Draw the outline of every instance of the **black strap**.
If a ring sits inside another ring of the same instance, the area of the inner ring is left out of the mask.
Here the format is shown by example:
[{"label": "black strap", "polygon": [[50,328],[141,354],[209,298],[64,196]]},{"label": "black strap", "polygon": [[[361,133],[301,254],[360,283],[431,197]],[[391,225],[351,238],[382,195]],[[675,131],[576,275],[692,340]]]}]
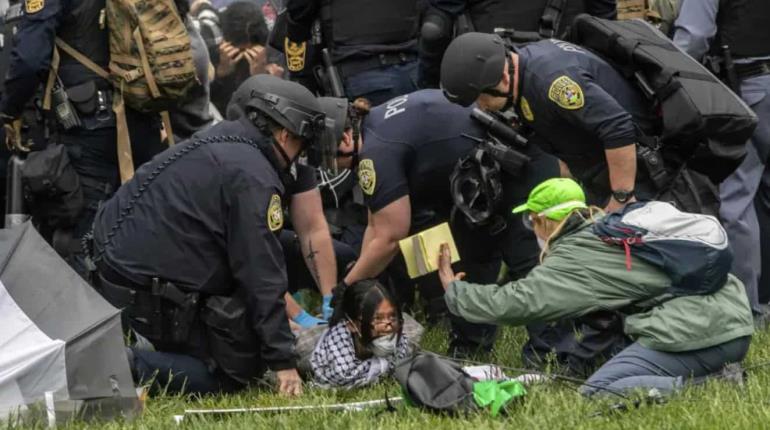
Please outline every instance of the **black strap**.
[{"label": "black strap", "polygon": [[538,34],[544,39],[549,39],[555,37],[558,30],[563,13],[566,6],[566,0],[548,0],[545,7],[543,14],[540,19]]}]

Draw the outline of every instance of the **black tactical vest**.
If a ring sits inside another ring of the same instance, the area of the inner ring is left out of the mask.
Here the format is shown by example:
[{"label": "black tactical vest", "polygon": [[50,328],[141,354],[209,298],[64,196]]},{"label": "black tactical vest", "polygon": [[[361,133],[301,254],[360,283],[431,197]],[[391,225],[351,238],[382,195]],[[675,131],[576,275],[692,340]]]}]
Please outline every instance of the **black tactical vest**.
[{"label": "black tactical vest", "polygon": [[[474,31],[488,33],[492,33],[495,28],[501,28],[512,29],[517,31],[536,32],[540,29],[540,20],[545,10],[548,0],[468,0],[468,12],[474,27]],[[555,34],[555,38],[563,38],[568,30],[574,18],[579,14],[585,12],[585,0],[567,0],[567,6],[561,17],[560,25]]]},{"label": "black tactical vest", "polygon": [[348,51],[354,47],[364,50],[366,46],[375,47],[372,51],[387,51],[384,46],[402,46],[416,40],[419,24],[419,14],[417,0],[325,0],[322,5],[321,16],[323,38],[333,51]]},{"label": "black tactical vest", "polygon": [[[100,17],[105,7],[105,0],[83,0],[70,3],[74,8],[67,13],[57,32],[57,36],[66,42],[79,52],[106,70],[108,66],[110,56],[109,52],[108,31],[105,24],[100,26]],[[59,71],[59,75],[65,87],[71,87],[92,80],[101,80],[106,86],[108,83],[100,78],[76,60],[60,50],[61,60]]]},{"label": "black tactical vest", "polygon": [[728,46],[734,58],[751,57],[758,57],[770,55],[770,0],[721,0],[717,19],[718,31],[717,38],[718,44],[714,47]]}]

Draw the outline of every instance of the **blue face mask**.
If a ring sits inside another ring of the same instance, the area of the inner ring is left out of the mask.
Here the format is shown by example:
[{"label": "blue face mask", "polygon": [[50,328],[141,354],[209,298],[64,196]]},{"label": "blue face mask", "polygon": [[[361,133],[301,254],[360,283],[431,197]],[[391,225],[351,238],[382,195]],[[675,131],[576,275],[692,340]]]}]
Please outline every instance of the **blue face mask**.
[{"label": "blue face mask", "polygon": [[385,358],[389,357],[395,354],[396,350],[397,342],[397,337],[396,332],[392,334],[383,336],[377,338],[373,340],[371,346],[371,350],[374,356],[378,357]]}]

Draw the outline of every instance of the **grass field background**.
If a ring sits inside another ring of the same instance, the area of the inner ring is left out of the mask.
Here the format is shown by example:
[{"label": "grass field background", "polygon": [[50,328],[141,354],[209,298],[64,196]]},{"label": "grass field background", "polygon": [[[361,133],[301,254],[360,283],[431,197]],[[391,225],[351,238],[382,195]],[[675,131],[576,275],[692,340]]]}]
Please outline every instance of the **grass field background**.
[{"label": "grass field background", "polygon": [[[188,409],[326,404],[384,398],[386,392],[392,397],[400,395],[400,388],[392,381],[364,389],[349,391],[335,391],[307,388],[302,398],[288,399],[264,390],[251,390],[237,395],[196,398],[177,396],[160,396],[148,399],[144,413],[132,422],[83,423],[75,422],[59,427],[69,429],[113,429],[124,428],[147,429],[299,429],[304,430],[329,429],[412,429],[423,430],[456,429],[471,430],[492,429],[686,429],[723,428],[754,429],[770,428],[770,367],[751,369],[743,387],[727,382],[711,382],[704,386],[692,387],[661,405],[643,405],[625,412],[608,412],[610,405],[618,402],[616,398],[599,401],[582,399],[572,384],[554,383],[530,387],[526,399],[510,408],[507,416],[494,418],[483,413],[466,417],[442,417],[399,404],[396,412],[387,412],[383,406],[356,412],[296,412],[285,414],[246,414],[221,418],[191,419],[178,426],[172,417]],[[501,331],[491,361],[508,366],[520,366],[519,350],[526,336],[522,328],[506,328]],[[764,332],[755,335],[749,356],[744,364],[746,367],[770,360],[770,336]],[[427,329],[423,344],[426,349],[442,352],[446,350],[448,334],[444,328]]]}]

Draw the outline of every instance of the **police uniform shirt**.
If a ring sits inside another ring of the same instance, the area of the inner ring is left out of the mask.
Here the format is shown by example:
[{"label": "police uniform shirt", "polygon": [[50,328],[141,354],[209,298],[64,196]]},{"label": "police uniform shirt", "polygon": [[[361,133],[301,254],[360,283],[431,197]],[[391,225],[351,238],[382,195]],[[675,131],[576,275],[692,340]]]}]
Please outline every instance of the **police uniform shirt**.
[{"label": "police uniform shirt", "polygon": [[458,160],[473,148],[475,142],[461,135],[465,133],[481,138],[486,134],[470,116],[471,109],[448,102],[439,90],[422,90],[393,99],[387,103],[374,108],[365,119],[362,129],[363,145],[358,168],[359,183],[364,195],[365,203],[372,212],[376,212],[403,196],[409,195],[413,208],[439,208],[448,212],[452,205],[449,182],[449,178]]},{"label": "police uniform shirt", "polygon": [[[152,276],[173,282],[182,288],[213,295],[231,295],[234,289],[242,289],[253,314],[254,328],[262,343],[264,361],[273,369],[294,367],[293,338],[288,326],[283,297],[287,287],[284,257],[278,236],[283,226],[284,187],[275,168],[257,147],[242,143],[208,143],[177,157],[193,140],[189,140],[168,149],[138,169],[133,179],[121,187],[111,199],[103,204],[96,216],[94,226],[95,255],[103,254],[103,264],[124,277],[140,285],[149,285]],[[199,140],[214,136],[240,136],[257,141],[264,138],[246,119],[235,122],[222,122],[196,136]]]},{"label": "police uniform shirt", "polygon": [[318,183],[316,175],[316,170],[312,166],[301,164],[296,164],[296,178],[294,182],[290,184],[286,191],[286,195],[292,195],[299,194],[313,190],[318,187]]},{"label": "police uniform shirt", "polygon": [[627,81],[610,65],[589,51],[569,43],[553,39],[530,44],[519,48],[519,95],[517,107],[520,116],[540,137],[547,140],[546,149],[566,163],[577,177],[606,165],[605,150],[621,147],[635,143],[644,132],[650,133],[653,122],[650,110],[641,93]]}]

